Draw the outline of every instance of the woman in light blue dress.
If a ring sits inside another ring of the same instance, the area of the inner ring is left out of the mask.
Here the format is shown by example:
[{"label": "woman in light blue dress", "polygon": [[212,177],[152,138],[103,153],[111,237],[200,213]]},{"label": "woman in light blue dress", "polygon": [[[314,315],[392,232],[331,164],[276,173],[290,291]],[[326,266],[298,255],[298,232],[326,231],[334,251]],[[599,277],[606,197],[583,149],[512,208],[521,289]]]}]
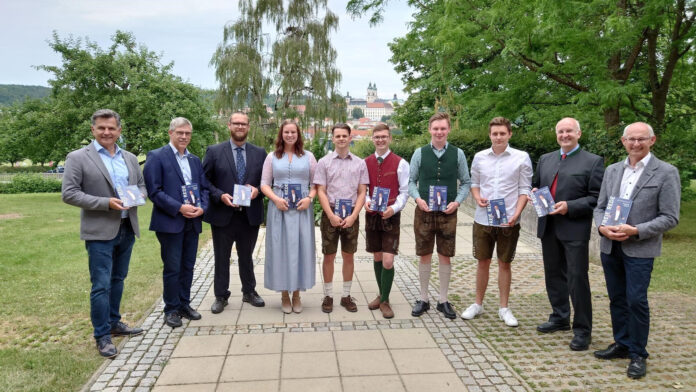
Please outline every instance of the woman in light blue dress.
[{"label": "woman in light blue dress", "polygon": [[[316,266],[315,249],[314,221],[312,204],[317,190],[312,184],[316,161],[312,153],[303,149],[303,141],[297,124],[291,120],[286,120],[281,124],[275,143],[276,150],[268,155],[264,163],[260,189],[270,200],[267,213],[264,285],[267,289],[281,291],[282,309],[283,313],[302,312],[302,306],[299,292],[312,288],[315,284],[315,270]],[[292,302],[288,293],[292,291]]]}]

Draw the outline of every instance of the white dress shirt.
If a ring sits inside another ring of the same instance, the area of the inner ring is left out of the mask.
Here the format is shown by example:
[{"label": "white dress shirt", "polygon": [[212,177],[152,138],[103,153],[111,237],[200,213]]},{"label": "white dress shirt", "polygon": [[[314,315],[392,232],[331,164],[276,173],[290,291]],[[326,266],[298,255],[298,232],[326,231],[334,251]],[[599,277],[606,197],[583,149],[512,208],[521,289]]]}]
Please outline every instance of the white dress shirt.
[{"label": "white dress shirt", "polygon": [[651,157],[651,153],[649,151],[646,156],[638,162],[636,163],[635,167],[630,166],[630,162],[628,156],[624,162],[624,169],[620,189],[620,193],[619,197],[625,199],[630,199],[631,195],[636,184],[648,163]]},{"label": "white dress shirt", "polygon": [[[474,157],[471,168],[471,188],[480,188],[480,196],[485,199],[504,199],[507,217],[514,215],[519,196],[530,194],[533,171],[530,157],[526,152],[512,148],[508,145],[501,154],[496,155],[491,148],[478,152]],[[475,221],[482,225],[489,225],[486,208],[477,205],[475,213]]]},{"label": "white dress shirt", "polygon": [[[409,190],[409,170],[410,172],[409,164],[406,160],[402,158],[399,163],[397,170],[397,175],[399,186],[399,193],[394,203],[390,206],[393,210],[395,214],[402,210],[405,206],[409,196],[408,192]],[[375,152],[375,157],[385,159],[391,153],[389,149],[385,154],[380,156]],[[366,195],[366,202],[371,202],[371,195]]]}]

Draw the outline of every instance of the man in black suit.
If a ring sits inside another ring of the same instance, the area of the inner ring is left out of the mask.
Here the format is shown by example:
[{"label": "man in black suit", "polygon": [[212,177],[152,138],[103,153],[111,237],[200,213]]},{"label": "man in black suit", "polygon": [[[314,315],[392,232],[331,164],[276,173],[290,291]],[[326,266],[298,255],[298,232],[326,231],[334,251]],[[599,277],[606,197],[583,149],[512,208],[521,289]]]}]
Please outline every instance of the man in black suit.
[{"label": "man in black suit", "polygon": [[[216,299],[211,308],[212,313],[221,313],[227,304],[230,295],[229,286],[229,270],[232,245],[236,242],[240,278],[242,285],[243,301],[260,308],[266,304],[255,290],[256,284],[253,268],[252,253],[256,243],[260,224],[263,220],[263,197],[258,190],[260,184],[263,163],[267,155],[264,149],[246,142],[249,129],[249,118],[244,112],[234,112],[227,125],[230,131],[230,140],[208,147],[203,164],[203,168],[210,186],[210,205],[204,216],[204,220],[211,224],[215,261],[214,291]],[[238,206],[233,198],[235,184],[251,186],[251,203],[249,207]]]},{"label": "man in black suit", "polygon": [[[201,315],[190,306],[190,294],[197,251],[199,234],[202,229],[202,216],[208,207],[208,187],[200,159],[187,150],[193,131],[191,121],[182,117],[177,117],[171,121],[168,132],[170,141],[167,145],[149,152],[144,170],[144,176],[149,198],[153,203],[150,230],[155,231],[161,246],[161,255],[163,262],[163,294],[165,323],[173,328],[182,326],[182,317],[194,320],[201,319]],[[195,197],[192,186],[197,186],[199,197]],[[188,200],[183,197],[186,193]]]},{"label": "man in black suit", "polygon": [[596,206],[604,171],[603,158],[581,149],[578,143],[581,136],[581,130],[578,121],[572,118],[563,118],[556,126],[557,141],[561,148],[540,157],[532,183],[533,191],[544,186],[548,186],[555,201],[554,209],[549,215],[539,218],[538,223],[537,236],[541,239],[544,265],[546,289],[553,310],[548,321],[536,327],[539,332],[546,333],[570,329],[570,296],[574,310],[573,329],[574,336],[570,343],[570,348],[575,351],[587,350],[591,341],[592,319],[591,295],[588,275],[589,261],[589,242],[593,210]]}]

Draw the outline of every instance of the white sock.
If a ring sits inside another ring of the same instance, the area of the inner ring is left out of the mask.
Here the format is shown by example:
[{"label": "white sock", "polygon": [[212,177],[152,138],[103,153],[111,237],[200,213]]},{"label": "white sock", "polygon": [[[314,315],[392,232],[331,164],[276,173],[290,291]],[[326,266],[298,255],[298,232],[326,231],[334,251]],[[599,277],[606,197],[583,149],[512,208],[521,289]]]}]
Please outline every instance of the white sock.
[{"label": "white sock", "polygon": [[333,297],[333,286],[332,282],[325,282],[324,285],[324,292],[325,296]]},{"label": "white sock", "polygon": [[439,276],[440,290],[439,294],[440,298],[439,299],[439,303],[447,302],[447,296],[451,273],[451,264],[439,263]]},{"label": "white sock", "polygon": [[350,281],[344,281],[343,284],[343,293],[342,297],[349,297],[350,295],[352,280]]},{"label": "white sock", "polygon": [[420,288],[421,300],[428,302],[428,288],[431,270],[431,264],[429,263],[427,264],[419,263],[419,272]]}]

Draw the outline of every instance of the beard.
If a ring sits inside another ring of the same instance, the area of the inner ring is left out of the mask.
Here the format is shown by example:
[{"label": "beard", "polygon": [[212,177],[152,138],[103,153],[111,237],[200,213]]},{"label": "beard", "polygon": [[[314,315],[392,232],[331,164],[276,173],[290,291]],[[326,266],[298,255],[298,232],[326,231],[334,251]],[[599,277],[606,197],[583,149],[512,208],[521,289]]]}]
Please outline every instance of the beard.
[{"label": "beard", "polygon": [[247,139],[248,133],[248,132],[243,134],[239,134],[236,132],[231,132],[231,138],[236,142],[243,142]]}]

